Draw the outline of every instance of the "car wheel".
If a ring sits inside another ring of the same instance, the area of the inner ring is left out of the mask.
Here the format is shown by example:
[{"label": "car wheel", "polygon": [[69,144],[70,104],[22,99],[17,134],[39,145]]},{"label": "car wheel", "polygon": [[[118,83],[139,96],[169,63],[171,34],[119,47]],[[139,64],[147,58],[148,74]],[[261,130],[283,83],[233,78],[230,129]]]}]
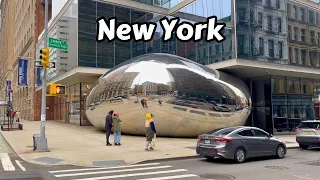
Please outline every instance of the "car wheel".
[{"label": "car wheel", "polygon": [[235,152],[234,156],[234,160],[238,163],[243,163],[246,159],[246,153],[244,149],[242,148],[238,148]]},{"label": "car wheel", "polygon": [[276,150],[276,152],[277,158],[281,159],[284,158],[285,154],[285,149],[283,145],[279,145]]},{"label": "car wheel", "polygon": [[308,149],[308,147],[310,146],[306,145],[299,144],[299,147],[302,149]]}]

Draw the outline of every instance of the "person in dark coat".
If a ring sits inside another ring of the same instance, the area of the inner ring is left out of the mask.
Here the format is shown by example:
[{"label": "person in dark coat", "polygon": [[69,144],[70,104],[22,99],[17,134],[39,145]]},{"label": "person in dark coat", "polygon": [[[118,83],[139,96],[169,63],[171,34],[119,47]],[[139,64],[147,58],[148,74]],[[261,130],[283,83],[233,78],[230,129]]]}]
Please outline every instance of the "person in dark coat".
[{"label": "person in dark coat", "polygon": [[110,133],[111,135],[112,123],[112,116],[114,112],[115,111],[111,110],[106,117],[105,125],[106,137],[106,146],[112,146],[112,145],[109,141]]}]

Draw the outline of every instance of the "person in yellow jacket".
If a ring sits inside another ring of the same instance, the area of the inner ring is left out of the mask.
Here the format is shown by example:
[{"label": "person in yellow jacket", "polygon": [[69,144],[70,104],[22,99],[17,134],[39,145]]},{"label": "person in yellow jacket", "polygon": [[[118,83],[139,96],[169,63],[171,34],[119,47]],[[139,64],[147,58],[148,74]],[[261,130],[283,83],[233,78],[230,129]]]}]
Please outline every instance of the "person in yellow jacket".
[{"label": "person in yellow jacket", "polygon": [[146,129],[146,145],[145,149],[146,151],[153,150],[152,144],[151,146],[152,141],[156,135],[156,130],[155,125],[153,121],[153,115],[149,113],[147,114],[146,115],[145,127]]}]

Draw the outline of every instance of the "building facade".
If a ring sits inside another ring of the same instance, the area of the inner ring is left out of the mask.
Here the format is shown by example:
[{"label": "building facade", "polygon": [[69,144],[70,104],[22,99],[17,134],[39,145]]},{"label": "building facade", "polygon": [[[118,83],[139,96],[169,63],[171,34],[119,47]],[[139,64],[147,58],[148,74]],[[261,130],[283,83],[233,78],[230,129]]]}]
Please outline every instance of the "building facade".
[{"label": "building facade", "polygon": [[[15,13],[13,22],[15,22],[14,41],[14,55],[13,60],[14,62],[12,67],[13,69],[13,81],[12,85],[13,93],[13,106],[14,110],[19,109],[21,113],[21,118],[27,120],[34,120],[35,91],[36,85],[35,87],[36,81],[35,77],[36,72],[35,70],[34,61],[37,59],[35,49],[37,41],[37,38],[44,28],[44,0],[22,0],[24,1],[14,0],[16,12]],[[27,70],[27,85],[23,86],[18,86],[18,75],[19,77],[18,65],[19,59],[23,59],[28,61]],[[51,7],[49,4],[49,19],[51,15]]]},{"label": "building facade", "polygon": [[[62,30],[57,28],[57,32],[70,33],[65,37],[54,36],[68,41],[69,50],[63,54],[67,59],[59,59],[58,50],[52,50],[51,60],[61,65],[54,70],[50,70],[50,82],[63,84],[67,86],[67,93],[74,94],[74,98],[47,97],[47,119],[82,125],[90,125],[84,114],[86,98],[93,82],[108,70],[131,58],[150,53],[167,53],[180,56],[239,77],[246,82],[252,93],[252,112],[246,124],[262,128],[272,133],[289,133],[303,120],[308,119],[319,118],[319,102],[318,97],[320,80],[318,41],[318,14],[320,10],[319,4],[308,0],[200,0],[196,0],[191,3],[184,1],[139,1],[129,1],[125,4],[112,0],[102,2],[90,0],[68,0],[62,5],[60,10],[50,23],[49,32],[59,26],[61,21],[70,18],[70,14],[77,19],[76,30]],[[174,38],[168,42],[164,42],[160,39],[164,31],[158,26],[152,42],[121,42],[117,40],[111,43],[106,41],[97,43],[96,38],[96,20],[103,16],[107,19],[116,16],[119,22],[154,22],[158,24],[160,19],[165,16],[172,17],[179,17],[183,21],[193,22],[206,21],[206,18],[214,15],[218,17],[219,21],[227,23],[224,32],[226,40],[221,43],[213,42],[182,42]],[[102,99],[125,95],[126,89],[125,84],[115,84],[111,81],[106,88],[110,89],[108,93],[103,95]],[[147,84],[139,89],[146,94],[151,90],[162,89],[152,84]],[[39,110],[35,114],[35,119],[40,120],[40,104],[34,108]],[[36,92],[40,102],[41,87],[37,87]],[[76,48],[75,52],[71,57],[72,47]],[[38,43],[36,52],[42,45]],[[298,19],[304,16],[304,22]],[[300,42],[302,37],[307,42]],[[37,72],[37,80],[41,75]],[[295,36],[293,31],[298,28]],[[70,38],[76,37],[76,42]],[[295,13],[291,8],[296,7]],[[301,28],[306,30],[301,32]],[[297,17],[295,21],[293,17]]]},{"label": "building facade", "polygon": [[6,86],[7,88],[6,81],[8,80],[13,81],[13,77],[12,66],[14,62],[14,33],[15,23],[14,25],[15,19],[14,20],[15,12],[15,5],[14,1],[1,1],[0,4],[1,13],[0,42],[1,43],[0,50],[0,97],[1,101],[8,101],[8,99],[6,91]]}]

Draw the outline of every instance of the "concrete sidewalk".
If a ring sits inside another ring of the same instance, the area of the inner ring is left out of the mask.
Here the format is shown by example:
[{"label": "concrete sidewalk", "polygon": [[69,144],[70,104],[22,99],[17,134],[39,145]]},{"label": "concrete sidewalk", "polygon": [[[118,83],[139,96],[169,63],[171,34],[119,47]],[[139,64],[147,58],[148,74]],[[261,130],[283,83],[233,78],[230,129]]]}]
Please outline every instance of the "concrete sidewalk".
[{"label": "concrete sidewalk", "polygon": [[[17,154],[17,155],[25,161],[37,164],[53,165],[66,164],[85,166],[102,166],[132,164],[148,160],[172,158],[187,157],[191,157],[196,156],[195,147],[197,139],[172,138],[167,138],[157,137],[155,150],[146,152],[144,149],[145,143],[145,137],[122,135],[121,142],[122,146],[105,146],[105,133],[91,126],[89,127],[83,127],[51,121],[46,121],[46,134],[48,141],[48,145],[50,152],[33,152],[33,134],[38,134],[40,129],[40,121],[22,121],[23,127],[23,131],[0,131],[6,140]],[[295,140],[295,136],[278,136],[278,138],[286,142],[288,147],[296,147],[298,146]],[[111,135],[110,139],[113,143],[113,136]]]}]

